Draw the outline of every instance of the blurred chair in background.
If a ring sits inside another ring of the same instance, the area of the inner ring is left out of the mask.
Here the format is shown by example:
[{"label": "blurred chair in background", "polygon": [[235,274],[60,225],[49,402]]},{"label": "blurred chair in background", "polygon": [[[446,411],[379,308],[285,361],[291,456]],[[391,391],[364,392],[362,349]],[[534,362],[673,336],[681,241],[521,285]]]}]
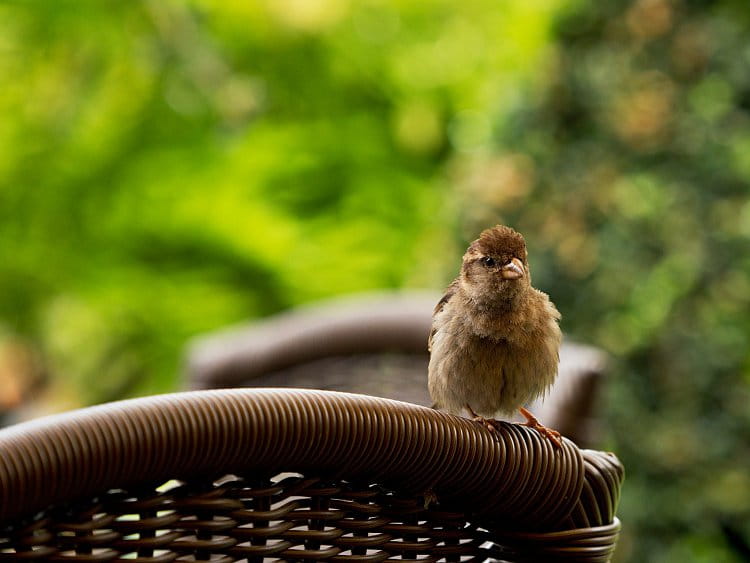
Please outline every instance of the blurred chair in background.
[{"label": "blurred chair in background", "polygon": [[[442,294],[428,291],[402,291],[366,294],[334,299],[284,313],[247,325],[198,338],[190,345],[187,355],[187,386],[191,389],[206,389],[230,387],[297,387],[352,392],[400,400],[426,406],[432,404],[427,389],[427,369],[429,358],[427,343],[433,309]],[[609,360],[604,352],[593,347],[566,341],[562,345],[558,379],[547,397],[529,407],[546,424],[583,446],[593,444],[597,439],[596,402],[608,369]]]}]

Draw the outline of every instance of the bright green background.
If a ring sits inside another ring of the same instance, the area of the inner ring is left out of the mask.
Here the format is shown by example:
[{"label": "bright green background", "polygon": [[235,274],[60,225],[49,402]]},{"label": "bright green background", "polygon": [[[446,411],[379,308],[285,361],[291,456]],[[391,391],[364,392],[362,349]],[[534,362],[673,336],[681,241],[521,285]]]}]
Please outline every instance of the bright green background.
[{"label": "bright green background", "polygon": [[58,408],[176,389],[184,345],[191,336],[327,296],[381,287],[441,287],[454,275],[463,245],[485,227],[503,221],[523,231],[529,244],[535,284],[551,294],[563,314],[564,331],[610,351],[617,363],[606,404],[605,447],[617,452],[629,470],[620,513],[625,524],[618,561],[742,561],[727,536],[750,538],[750,391],[750,19],[744,2],[475,0],[457,2],[316,0],[79,2],[1,2],[0,10],[0,334],[5,346],[30,352],[53,382],[46,404]]}]

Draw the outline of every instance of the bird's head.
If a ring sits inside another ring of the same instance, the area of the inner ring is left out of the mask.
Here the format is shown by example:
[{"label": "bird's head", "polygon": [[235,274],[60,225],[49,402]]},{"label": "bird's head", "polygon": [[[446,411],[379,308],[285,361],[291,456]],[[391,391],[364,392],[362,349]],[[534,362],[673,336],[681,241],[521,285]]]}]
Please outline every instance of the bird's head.
[{"label": "bird's head", "polygon": [[498,225],[482,232],[479,238],[471,243],[463,257],[462,269],[460,279],[461,287],[476,301],[489,304],[511,300],[530,286],[531,282],[525,241],[522,235],[509,227]]}]

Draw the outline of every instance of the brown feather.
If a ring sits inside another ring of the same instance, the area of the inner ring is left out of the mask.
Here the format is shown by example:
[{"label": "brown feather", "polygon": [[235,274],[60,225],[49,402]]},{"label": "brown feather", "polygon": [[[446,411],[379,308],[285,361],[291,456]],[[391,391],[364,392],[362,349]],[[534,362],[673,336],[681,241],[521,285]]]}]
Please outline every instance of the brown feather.
[{"label": "brown feather", "polygon": [[[446,289],[446,292],[438,302],[435,307],[433,311],[433,317],[442,310],[444,306],[448,303],[451,297],[455,294],[458,289],[459,280],[455,279]],[[432,348],[432,339],[435,332],[435,327],[433,326],[431,330],[430,334],[428,338],[428,351],[431,352]]]}]

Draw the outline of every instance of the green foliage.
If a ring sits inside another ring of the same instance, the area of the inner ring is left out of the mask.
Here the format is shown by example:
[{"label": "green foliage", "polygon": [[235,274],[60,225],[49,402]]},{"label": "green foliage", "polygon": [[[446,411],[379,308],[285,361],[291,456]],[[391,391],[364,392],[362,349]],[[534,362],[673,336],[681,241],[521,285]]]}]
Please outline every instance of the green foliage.
[{"label": "green foliage", "polygon": [[464,224],[467,235],[495,219],[511,223],[527,234],[536,282],[550,292],[563,314],[563,330],[608,349],[619,362],[606,413],[612,422],[611,447],[622,458],[629,473],[620,514],[626,525],[620,558],[636,561],[740,561],[721,528],[727,526],[750,538],[750,448],[750,347],[750,173],[746,156],[750,110],[750,75],[747,70],[750,23],[732,2],[696,3],[661,0],[576,2],[556,19],[556,46],[536,88],[497,124],[495,138],[484,154],[466,159]]},{"label": "green foliage", "polygon": [[142,2],[0,3],[0,115],[0,329],[23,338],[41,354],[65,407],[175,388],[184,344],[190,336],[325,296],[382,287],[441,285],[446,247],[450,242],[448,199],[450,191],[441,171],[452,154],[452,136],[471,144],[472,130],[455,118],[469,108],[492,107],[529,72],[524,63],[539,55],[546,42],[552,13],[528,8],[524,2],[507,1],[499,12],[495,0],[473,0],[456,7],[452,3],[268,0],[264,2],[167,2],[148,0]]},{"label": "green foliage", "polygon": [[750,114],[750,20],[743,4],[735,1],[602,0],[543,3],[518,0],[417,1],[283,0],[207,2],[0,2],[0,335],[24,339],[39,355],[64,406],[176,389],[183,347],[190,336],[330,295],[381,287],[440,286],[454,276],[462,246],[486,226],[506,221],[527,235],[536,285],[549,292],[562,312],[565,332],[610,350],[618,365],[608,398],[609,446],[623,459],[628,471],[621,512],[625,530],[617,558],[632,561],[736,561],[724,529],[749,537],[750,477],[750,349]]}]

